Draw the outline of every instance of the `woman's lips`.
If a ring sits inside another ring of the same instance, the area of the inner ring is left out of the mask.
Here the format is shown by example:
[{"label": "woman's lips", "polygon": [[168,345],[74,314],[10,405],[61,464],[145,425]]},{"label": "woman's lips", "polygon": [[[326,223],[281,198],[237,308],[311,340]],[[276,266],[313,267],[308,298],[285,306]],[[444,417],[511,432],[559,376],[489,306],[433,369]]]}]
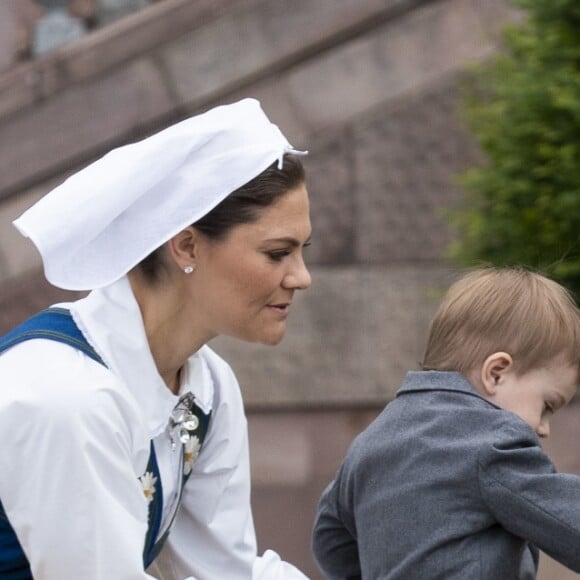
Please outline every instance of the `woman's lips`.
[{"label": "woman's lips", "polygon": [[285,317],[289,315],[290,304],[288,303],[284,304],[280,304],[268,305],[269,308],[282,317]]}]

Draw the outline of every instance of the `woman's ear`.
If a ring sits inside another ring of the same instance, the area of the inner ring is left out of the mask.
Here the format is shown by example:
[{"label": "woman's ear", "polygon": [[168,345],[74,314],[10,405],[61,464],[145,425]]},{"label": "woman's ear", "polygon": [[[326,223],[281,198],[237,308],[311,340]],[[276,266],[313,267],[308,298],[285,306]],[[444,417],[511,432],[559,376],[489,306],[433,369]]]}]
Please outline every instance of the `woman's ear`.
[{"label": "woman's ear", "polygon": [[484,362],[481,369],[481,383],[485,394],[489,396],[495,395],[498,387],[506,374],[513,370],[513,359],[507,352],[495,352],[487,357]]},{"label": "woman's ear", "polygon": [[196,231],[191,226],[181,231],[170,239],[168,242],[169,252],[173,260],[179,268],[181,270],[189,266],[195,266],[196,258]]}]

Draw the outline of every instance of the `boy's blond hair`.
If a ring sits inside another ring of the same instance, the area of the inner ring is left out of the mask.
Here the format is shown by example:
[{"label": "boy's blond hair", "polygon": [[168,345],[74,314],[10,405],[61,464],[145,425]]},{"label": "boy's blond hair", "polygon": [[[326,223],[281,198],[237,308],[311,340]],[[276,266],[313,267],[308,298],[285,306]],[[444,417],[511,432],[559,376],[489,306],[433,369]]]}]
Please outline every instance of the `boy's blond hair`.
[{"label": "boy's blond hair", "polygon": [[539,367],[560,355],[564,356],[565,361],[580,369],[580,312],[569,292],[557,283],[537,273],[519,267],[509,268],[489,268],[473,271],[452,285],[446,294],[431,323],[425,355],[422,365],[424,370],[456,371],[465,374],[480,367],[491,353],[502,351],[512,355],[515,370],[520,375]]}]

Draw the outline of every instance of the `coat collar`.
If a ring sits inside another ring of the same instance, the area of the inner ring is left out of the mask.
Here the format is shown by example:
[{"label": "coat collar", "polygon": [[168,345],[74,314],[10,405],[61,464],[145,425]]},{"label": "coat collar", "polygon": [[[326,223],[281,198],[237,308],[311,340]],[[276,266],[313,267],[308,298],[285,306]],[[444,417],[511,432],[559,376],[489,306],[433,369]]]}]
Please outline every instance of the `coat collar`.
[{"label": "coat collar", "polygon": [[489,402],[481,396],[465,377],[461,374],[457,372],[437,371],[412,371],[407,373],[401,387],[397,393],[397,396],[406,392],[421,391],[449,391],[460,392],[478,397]]},{"label": "coat collar", "polygon": [[[149,347],[140,311],[127,278],[123,278],[104,288],[92,291],[87,297],[70,305],[72,316],[88,341],[102,358],[114,374],[120,378],[135,398],[140,406],[151,438],[157,437],[165,428],[168,419],[179,398],[168,389],[158,372]],[[200,407],[206,413],[211,410],[214,386],[208,367],[200,353],[204,347],[190,357],[184,370],[180,395],[189,391],[193,392]]]}]

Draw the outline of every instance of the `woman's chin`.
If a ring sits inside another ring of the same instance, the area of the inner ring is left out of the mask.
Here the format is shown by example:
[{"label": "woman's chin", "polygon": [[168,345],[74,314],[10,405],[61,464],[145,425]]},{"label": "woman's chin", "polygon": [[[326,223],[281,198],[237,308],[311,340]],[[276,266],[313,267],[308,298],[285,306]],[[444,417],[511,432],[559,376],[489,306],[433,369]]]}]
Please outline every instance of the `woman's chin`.
[{"label": "woman's chin", "polygon": [[275,346],[279,344],[283,340],[285,333],[285,329],[281,332],[274,333],[258,338],[258,342],[266,346]]}]

